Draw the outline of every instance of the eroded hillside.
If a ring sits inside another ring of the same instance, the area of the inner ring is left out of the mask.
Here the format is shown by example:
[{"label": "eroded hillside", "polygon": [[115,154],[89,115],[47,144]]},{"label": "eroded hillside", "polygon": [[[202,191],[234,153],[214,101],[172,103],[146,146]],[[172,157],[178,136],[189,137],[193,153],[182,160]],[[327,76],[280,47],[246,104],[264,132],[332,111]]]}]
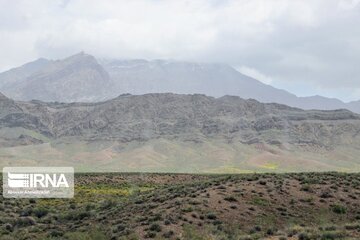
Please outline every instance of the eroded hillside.
[{"label": "eroded hillside", "polygon": [[[96,103],[46,103],[38,101],[26,102],[18,102],[2,96],[0,102],[1,112],[0,127],[1,145],[0,154],[3,164],[12,164],[18,161],[25,161],[31,164],[38,163],[46,164],[55,163],[59,164],[72,163],[78,166],[83,163],[92,163],[102,169],[113,168],[128,171],[183,171],[187,172],[208,171],[213,172],[271,170],[295,171],[299,168],[306,171],[316,168],[320,170],[343,170],[347,171],[359,169],[360,163],[358,159],[360,136],[360,116],[347,110],[322,111],[316,110],[307,111],[278,104],[265,104],[252,100],[245,100],[238,97],[227,96],[216,98],[200,95],[169,94],[123,95],[108,101]],[[181,160],[184,164],[179,165]]]}]

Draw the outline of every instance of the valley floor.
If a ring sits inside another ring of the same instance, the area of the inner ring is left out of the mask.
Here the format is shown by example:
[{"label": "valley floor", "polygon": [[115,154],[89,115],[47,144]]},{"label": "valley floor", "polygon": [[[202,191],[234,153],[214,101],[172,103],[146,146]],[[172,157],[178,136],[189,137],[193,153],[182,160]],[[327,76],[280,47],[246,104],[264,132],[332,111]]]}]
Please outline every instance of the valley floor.
[{"label": "valley floor", "polygon": [[75,198],[71,199],[5,199],[0,196],[0,239],[95,239],[206,239],[355,239],[360,239],[360,174],[330,173],[253,174],[219,175],[159,174],[83,173],[76,176]]}]

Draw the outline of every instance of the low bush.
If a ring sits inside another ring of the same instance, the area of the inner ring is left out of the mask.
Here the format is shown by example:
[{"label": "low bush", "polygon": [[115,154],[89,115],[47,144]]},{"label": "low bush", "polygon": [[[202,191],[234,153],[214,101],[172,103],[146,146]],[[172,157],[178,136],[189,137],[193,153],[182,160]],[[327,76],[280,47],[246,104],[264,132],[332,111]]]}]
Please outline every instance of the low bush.
[{"label": "low bush", "polygon": [[332,207],[332,211],[335,213],[340,214],[345,214],[347,211],[346,207],[341,205],[335,204],[337,205],[333,205]]}]

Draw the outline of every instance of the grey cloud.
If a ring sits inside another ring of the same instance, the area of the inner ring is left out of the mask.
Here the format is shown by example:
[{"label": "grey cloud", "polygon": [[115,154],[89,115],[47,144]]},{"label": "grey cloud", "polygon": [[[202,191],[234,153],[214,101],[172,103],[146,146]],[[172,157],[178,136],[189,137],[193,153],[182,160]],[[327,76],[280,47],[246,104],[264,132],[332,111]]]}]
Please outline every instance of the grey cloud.
[{"label": "grey cloud", "polygon": [[339,88],[345,89],[341,99],[360,98],[360,69],[357,65],[360,61],[360,1],[332,0],[303,1],[297,0],[289,0],[267,1],[263,0],[241,1],[230,0],[226,1],[211,0],[185,1],[147,1],[143,0],[127,1],[94,1],[74,0],[52,1],[38,0],[30,1],[1,1],[2,6],[0,10],[0,51],[8,57],[0,59],[0,70],[23,63],[36,57],[61,58],[83,50],[99,57],[122,58],[166,58],[198,61],[227,63],[236,67],[246,66],[267,76],[285,87],[290,83],[298,84],[302,83],[324,89],[330,93]]}]

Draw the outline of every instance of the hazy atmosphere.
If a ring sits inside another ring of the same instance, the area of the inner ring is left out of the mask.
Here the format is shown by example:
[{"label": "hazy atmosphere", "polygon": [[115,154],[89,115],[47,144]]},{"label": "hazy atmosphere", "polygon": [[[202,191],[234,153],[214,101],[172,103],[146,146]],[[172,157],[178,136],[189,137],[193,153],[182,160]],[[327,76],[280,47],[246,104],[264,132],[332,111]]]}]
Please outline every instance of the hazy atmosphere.
[{"label": "hazy atmosphere", "polygon": [[0,171],[0,240],[261,240],[360,240],[360,0],[0,0]]},{"label": "hazy atmosphere", "polygon": [[360,57],[360,5],[358,0],[272,1],[259,0],[245,1],[164,1],[160,0],[146,1],[87,1],[83,0],[65,1],[20,1],[0,0],[0,51],[4,57],[0,59],[0,71],[4,71],[40,57],[52,59],[64,58],[82,50],[99,58],[115,58],[170,59],[203,62],[216,62],[228,64],[245,74],[278,88],[285,89],[300,96],[319,95],[338,98],[344,101],[360,100],[359,62]]}]

